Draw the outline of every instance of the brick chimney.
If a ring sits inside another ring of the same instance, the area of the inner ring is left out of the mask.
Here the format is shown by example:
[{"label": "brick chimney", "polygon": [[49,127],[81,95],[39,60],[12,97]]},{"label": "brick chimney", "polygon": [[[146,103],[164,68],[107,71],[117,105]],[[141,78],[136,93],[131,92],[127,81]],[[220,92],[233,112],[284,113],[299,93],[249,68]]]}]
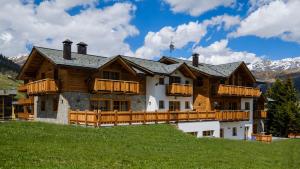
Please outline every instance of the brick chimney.
[{"label": "brick chimney", "polygon": [[85,44],[87,43],[81,42],[77,44],[77,53],[80,54],[87,54],[87,46],[89,45]]},{"label": "brick chimney", "polygon": [[61,43],[63,43],[63,58],[67,60],[71,60],[71,50],[72,44],[73,42],[68,39],[67,39]]},{"label": "brick chimney", "polygon": [[194,53],[192,56],[192,65],[196,67],[198,67],[199,63],[199,54],[198,53]]}]

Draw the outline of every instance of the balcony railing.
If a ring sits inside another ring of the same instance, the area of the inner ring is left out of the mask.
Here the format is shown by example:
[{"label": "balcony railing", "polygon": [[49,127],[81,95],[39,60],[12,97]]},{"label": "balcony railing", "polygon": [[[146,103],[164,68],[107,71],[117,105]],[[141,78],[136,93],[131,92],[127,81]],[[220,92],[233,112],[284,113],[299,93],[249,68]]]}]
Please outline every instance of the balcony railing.
[{"label": "balcony railing", "polygon": [[245,111],[237,110],[223,110],[221,111],[217,111],[216,114],[216,120],[221,121],[248,121],[250,117],[249,116],[249,112]]},{"label": "balcony railing", "polygon": [[21,105],[32,105],[34,102],[34,98],[32,97],[28,97],[30,98],[21,98],[18,100],[18,104]]},{"label": "balcony railing", "polygon": [[192,96],[193,92],[193,88],[191,84],[183,84],[173,83],[169,85],[166,85],[166,94],[169,96]]},{"label": "balcony railing", "polygon": [[254,118],[257,119],[263,119],[267,118],[267,111],[261,110],[256,110],[254,113]]},{"label": "balcony railing", "polygon": [[261,92],[259,88],[247,87],[243,86],[225,85],[221,84],[218,86],[217,93],[219,95],[237,96],[252,97],[259,97],[261,94]]},{"label": "balcony railing", "polygon": [[44,79],[40,80],[31,82],[26,85],[27,87],[27,93],[30,95],[40,94],[44,94],[57,93],[58,91],[58,86],[56,81],[52,79]]},{"label": "balcony railing", "polygon": [[126,124],[139,123],[144,123],[142,124],[151,123],[165,123],[176,122],[197,121],[210,121],[214,120],[223,121],[243,121],[249,119],[249,112],[237,111],[216,112],[212,111],[200,111],[178,112],[135,112],[129,111],[121,112],[113,111],[103,112],[94,110],[96,111],[69,111],[69,124],[81,124],[99,126],[103,124],[115,124],[113,125],[128,123]]},{"label": "balcony railing", "polygon": [[133,81],[114,80],[106,79],[102,79],[96,78],[94,82],[92,90],[95,92],[113,93],[117,93],[134,94],[139,94],[140,90],[140,86],[139,82]]},{"label": "balcony railing", "polygon": [[18,92],[27,92],[27,85],[25,84],[23,84],[18,87]]},{"label": "balcony railing", "polygon": [[21,112],[20,112],[16,114],[18,119],[27,120],[33,120],[34,119],[34,115],[29,113]]}]

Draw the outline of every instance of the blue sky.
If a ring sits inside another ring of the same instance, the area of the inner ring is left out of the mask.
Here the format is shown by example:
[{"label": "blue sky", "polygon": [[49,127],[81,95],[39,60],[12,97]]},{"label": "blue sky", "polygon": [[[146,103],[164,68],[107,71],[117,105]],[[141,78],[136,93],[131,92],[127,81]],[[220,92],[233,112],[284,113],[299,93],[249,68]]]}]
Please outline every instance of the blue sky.
[{"label": "blue sky", "polygon": [[[80,41],[88,42],[91,54],[108,55],[122,54],[151,59],[156,59],[163,55],[171,55],[175,57],[189,58],[194,51],[200,53],[204,62],[212,62],[216,61],[220,63],[244,59],[248,62],[262,58],[274,60],[300,56],[300,21],[287,21],[297,17],[298,11],[294,7],[300,7],[299,1],[291,0],[274,1],[270,0],[252,0],[248,1],[238,0],[213,0],[209,1],[201,0],[189,0],[185,1],[173,0],[152,0],[118,1],[108,0],[104,1],[88,0],[80,0],[70,1],[64,0],[52,1],[13,0],[5,2],[0,13],[0,45],[0,52],[8,56],[23,55],[29,53],[33,45],[57,48],[61,48],[61,41],[67,37],[76,43]],[[176,50],[170,54],[167,46],[174,38]],[[5,17],[5,12],[12,16],[14,20]],[[19,7],[19,13],[13,10],[12,6]],[[221,16],[218,21],[213,21],[217,16]],[[23,29],[19,25],[27,25]],[[12,51],[13,46],[18,46]],[[274,9],[278,12],[273,13]]]}]

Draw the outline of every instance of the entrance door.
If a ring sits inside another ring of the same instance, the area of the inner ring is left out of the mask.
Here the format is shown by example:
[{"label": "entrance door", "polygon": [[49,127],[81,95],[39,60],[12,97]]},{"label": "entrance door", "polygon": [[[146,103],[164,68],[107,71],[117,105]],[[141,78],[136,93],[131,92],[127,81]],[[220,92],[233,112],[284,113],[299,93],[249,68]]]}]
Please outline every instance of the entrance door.
[{"label": "entrance door", "polygon": [[220,130],[220,138],[224,138],[224,129],[222,127]]},{"label": "entrance door", "polygon": [[249,127],[247,126],[245,126],[244,131],[244,140],[247,140],[248,139],[248,135]]}]

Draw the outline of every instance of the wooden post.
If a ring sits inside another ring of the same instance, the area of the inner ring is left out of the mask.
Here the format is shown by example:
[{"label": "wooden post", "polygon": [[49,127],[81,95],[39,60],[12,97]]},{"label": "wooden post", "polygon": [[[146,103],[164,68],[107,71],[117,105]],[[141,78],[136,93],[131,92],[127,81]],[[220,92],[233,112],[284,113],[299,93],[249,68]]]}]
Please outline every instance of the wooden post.
[{"label": "wooden post", "polygon": [[76,115],[76,124],[79,125],[78,116],[78,112],[79,110],[77,108]]},{"label": "wooden post", "polygon": [[[102,123],[101,122],[102,118],[101,113],[103,111],[99,110],[98,111],[98,127],[100,127]],[[100,113],[99,114],[99,112],[100,112]]]},{"label": "wooden post", "polygon": [[93,120],[94,122],[94,127],[97,127],[98,125],[98,110],[94,110],[94,115],[95,119]]},{"label": "wooden post", "polygon": [[85,124],[87,127],[87,111],[85,111]]},{"label": "wooden post", "polygon": [[144,116],[143,124],[146,124],[146,112],[144,111],[143,117]]},{"label": "wooden post", "polygon": [[189,111],[187,111],[187,120],[188,122],[190,117],[189,116]]},{"label": "wooden post", "polygon": [[158,122],[158,111],[156,109],[155,114],[155,124],[159,123]]},{"label": "wooden post", "polygon": [[118,117],[117,114],[117,110],[115,110],[115,120],[114,118],[115,122],[114,120],[114,126],[118,125],[117,124]]},{"label": "wooden post", "polygon": [[[170,123],[170,111],[168,109],[167,114],[167,123]],[[178,119],[178,118],[177,117],[177,119]]]},{"label": "wooden post", "polygon": [[130,110],[129,113],[129,125],[133,124],[132,123],[132,110]]}]

